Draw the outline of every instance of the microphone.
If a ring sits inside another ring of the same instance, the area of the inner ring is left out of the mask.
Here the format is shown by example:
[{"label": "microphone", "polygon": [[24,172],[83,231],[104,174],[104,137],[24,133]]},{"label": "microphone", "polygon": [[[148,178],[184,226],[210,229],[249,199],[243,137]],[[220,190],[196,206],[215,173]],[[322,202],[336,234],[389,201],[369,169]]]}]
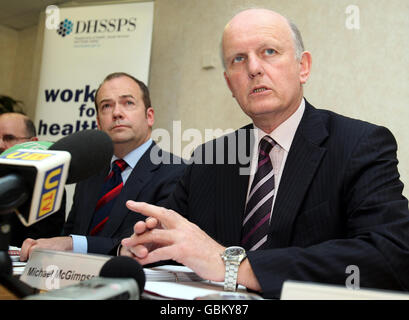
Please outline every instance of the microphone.
[{"label": "microphone", "polygon": [[29,300],[138,300],[144,288],[145,282],[145,276],[143,268],[139,263],[130,257],[119,256],[112,258],[105,263],[101,269],[98,277],[83,281],[77,284],[59,289],[36,295],[25,297]]},{"label": "microphone", "polygon": [[[0,214],[16,211],[20,220],[25,226],[29,226],[59,210],[64,190],[65,184],[77,183],[94,175],[105,168],[112,158],[113,152],[112,140],[105,132],[97,130],[84,130],[65,137],[52,144],[48,142],[29,142],[28,144],[34,145],[35,149],[26,149],[16,148],[5,152],[0,155]],[[48,150],[42,150],[48,146]]]},{"label": "microphone", "polygon": [[100,276],[106,278],[130,278],[135,280],[139,288],[139,292],[143,292],[146,280],[145,274],[142,266],[135,260],[129,257],[123,256],[117,256],[107,261],[103,266],[100,271]]},{"label": "microphone", "polygon": [[38,141],[30,141],[17,144],[7,149],[0,154],[0,156],[3,156],[7,154],[12,153],[20,149],[40,150],[46,150],[55,143],[48,141],[42,141],[36,140]]},{"label": "microphone", "polygon": [[105,132],[98,130],[83,130],[63,138],[54,143],[48,150],[68,151],[71,155],[71,161],[67,180],[67,184],[77,183],[90,177],[98,173],[102,170],[107,167],[111,160],[113,155],[113,144],[111,138]]},{"label": "microphone", "polygon": [[20,298],[35,293],[34,289],[15,279],[11,275],[11,260],[7,253],[9,240],[10,226],[7,219],[14,210],[23,224],[29,226],[59,210],[64,190],[65,183],[76,183],[91,176],[104,169],[111,159],[113,154],[113,142],[105,132],[94,130],[86,130],[64,137],[55,143],[34,141],[25,143],[8,149],[0,155],[0,272],[0,283],[13,292]]},{"label": "microphone", "polygon": [[[9,241],[9,232],[4,233],[0,232],[0,284],[17,298],[23,298],[40,292],[36,289],[35,289],[16,278],[12,276],[12,262],[7,252]],[[5,196],[15,200],[13,205],[13,200],[9,201],[13,207],[27,200],[29,196],[22,177],[16,174],[10,174],[0,178],[0,194],[4,195],[6,191],[10,193]],[[54,143],[45,141],[30,141],[15,145],[2,152],[0,156],[15,152],[19,149],[46,150]],[[9,225],[7,215],[0,215],[0,226],[3,227]],[[0,211],[8,211],[4,208],[1,208]],[[0,205],[5,203],[4,201],[0,201]]]}]

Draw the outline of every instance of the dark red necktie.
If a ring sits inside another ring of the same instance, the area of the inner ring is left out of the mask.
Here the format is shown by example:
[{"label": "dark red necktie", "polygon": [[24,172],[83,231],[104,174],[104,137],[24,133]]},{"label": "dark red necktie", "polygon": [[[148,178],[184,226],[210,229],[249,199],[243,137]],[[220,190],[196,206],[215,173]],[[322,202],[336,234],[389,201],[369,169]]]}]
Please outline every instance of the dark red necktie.
[{"label": "dark red necktie", "polygon": [[92,236],[96,235],[101,231],[108,220],[112,209],[114,204],[117,197],[120,193],[123,186],[123,183],[121,174],[123,170],[127,167],[127,163],[123,159],[119,159],[114,161],[110,174],[106,177],[101,191],[101,195],[97,203],[94,214],[92,223],[90,229],[90,235]]}]

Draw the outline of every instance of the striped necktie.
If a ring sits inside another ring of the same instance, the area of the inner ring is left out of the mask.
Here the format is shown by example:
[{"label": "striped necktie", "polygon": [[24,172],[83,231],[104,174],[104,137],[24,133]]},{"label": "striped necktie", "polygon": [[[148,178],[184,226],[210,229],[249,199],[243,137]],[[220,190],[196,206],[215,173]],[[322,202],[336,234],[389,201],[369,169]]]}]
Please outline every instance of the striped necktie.
[{"label": "striped necktie", "polygon": [[93,236],[98,234],[103,228],[105,224],[108,220],[116,198],[122,190],[123,184],[121,173],[127,167],[127,163],[123,159],[118,159],[113,162],[112,169],[108,176],[105,178],[103,186],[95,210],[92,223],[90,229],[90,235]]},{"label": "striped necktie", "polygon": [[267,240],[267,237],[275,189],[273,168],[269,154],[271,150],[275,145],[275,141],[269,136],[264,136],[260,143],[259,148],[258,165],[250,190],[247,201],[242,231],[242,236],[241,245],[247,250],[253,250],[262,249]]}]

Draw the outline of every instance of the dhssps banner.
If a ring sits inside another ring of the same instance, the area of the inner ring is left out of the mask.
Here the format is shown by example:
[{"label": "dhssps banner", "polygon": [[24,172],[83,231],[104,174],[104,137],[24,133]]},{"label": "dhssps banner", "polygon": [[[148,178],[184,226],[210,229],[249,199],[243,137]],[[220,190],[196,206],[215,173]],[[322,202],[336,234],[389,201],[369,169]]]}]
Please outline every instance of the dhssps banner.
[{"label": "dhssps banner", "polygon": [[[56,12],[47,12],[46,18],[55,20],[45,22],[43,53],[35,121],[38,133],[42,140],[56,141],[63,136],[82,130],[96,128],[96,113],[94,107],[94,97],[96,89],[106,75],[113,72],[127,72],[148,84],[148,80],[153,22],[153,2],[144,2],[89,6],[85,7],[56,8]],[[49,14],[56,14],[53,18]]]}]

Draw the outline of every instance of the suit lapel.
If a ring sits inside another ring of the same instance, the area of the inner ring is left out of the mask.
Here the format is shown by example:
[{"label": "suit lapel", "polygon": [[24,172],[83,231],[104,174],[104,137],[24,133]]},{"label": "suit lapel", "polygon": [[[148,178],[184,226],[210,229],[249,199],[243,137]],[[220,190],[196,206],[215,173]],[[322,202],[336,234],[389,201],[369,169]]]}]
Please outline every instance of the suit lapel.
[{"label": "suit lapel", "polygon": [[270,233],[268,247],[283,247],[290,245],[293,224],[310,184],[321,161],[321,160],[327,150],[319,145],[326,139],[328,133],[318,112],[306,100],[306,108],[302,119],[295,135],[286,161],[273,210],[269,233]]},{"label": "suit lapel", "polygon": [[131,199],[134,200],[138,198],[145,185],[151,180],[155,170],[159,168],[160,164],[156,165],[151,162],[150,157],[150,152],[155,143],[153,142],[149,149],[145,152],[132,171],[125,184],[121,192],[118,196],[113,207],[108,221],[101,232],[99,236],[111,237],[119,227],[125,218],[129,211],[125,205],[126,201]]},{"label": "suit lapel", "polygon": [[237,245],[240,243],[242,219],[244,211],[248,182],[248,176],[238,174],[239,169],[239,165],[220,165],[216,168],[217,176],[216,174],[217,180],[215,184],[215,191],[216,198],[214,202],[216,206],[215,214],[216,216],[216,234],[218,235],[218,239],[224,246]]},{"label": "suit lapel", "polygon": [[98,175],[91,178],[84,188],[88,198],[84,202],[84,206],[83,213],[80,218],[81,220],[80,226],[80,230],[79,234],[87,234],[92,220],[94,215],[95,208],[100,196],[101,187],[104,182],[104,180],[107,175],[109,171],[109,166]]},{"label": "suit lapel", "polygon": [[252,124],[242,128],[235,132],[236,144],[236,150],[232,149],[227,138],[227,144],[225,143],[224,161],[227,162],[231,153],[236,154],[235,164],[230,164],[216,165],[216,175],[215,192],[216,198],[214,202],[216,207],[215,213],[216,215],[216,231],[220,242],[226,246],[240,244],[242,223],[245,205],[247,191],[249,178],[249,168],[254,137],[251,131],[253,127]]}]

